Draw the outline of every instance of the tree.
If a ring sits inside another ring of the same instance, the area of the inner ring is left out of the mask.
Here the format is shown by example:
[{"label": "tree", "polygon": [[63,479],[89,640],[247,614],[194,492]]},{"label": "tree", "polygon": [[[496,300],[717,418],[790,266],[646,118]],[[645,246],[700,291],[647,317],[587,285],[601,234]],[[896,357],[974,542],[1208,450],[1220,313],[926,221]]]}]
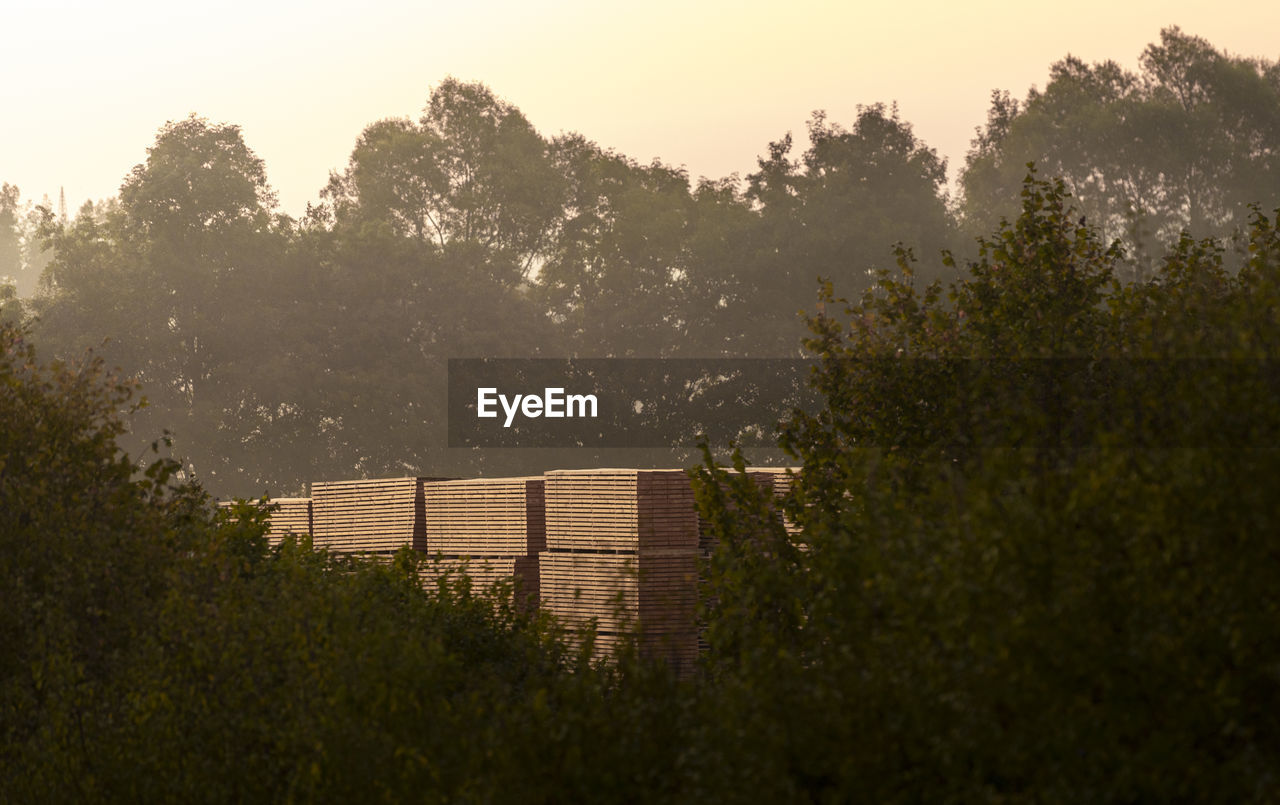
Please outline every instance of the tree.
[{"label": "tree", "polygon": [[[190,516],[201,497],[169,481],[177,465],[167,459],[153,459],[144,474],[116,447],[136,388],[108,371],[99,358],[72,365],[39,362],[25,330],[0,321],[0,557],[0,596],[6,603],[0,616],[0,721],[0,765],[24,778],[7,773],[4,788],[21,799],[47,786],[75,786],[92,761],[75,751],[84,719],[109,679],[123,667],[121,652],[132,636],[146,631],[168,562],[190,545],[173,528]],[[62,762],[53,765],[41,756],[54,751]]]},{"label": "tree", "polygon": [[437,801],[633,797],[638,789],[667,800],[674,795],[682,719],[674,707],[675,680],[660,669],[599,667],[567,649],[553,622],[514,607],[509,590],[492,598],[474,596],[466,584],[445,584],[431,595],[420,586],[418,560],[407,547],[390,562],[332,555],[301,538],[267,549],[265,509],[242,501],[229,512],[216,513],[199,487],[174,481],[177,462],[154,459],[143,472],[116,446],[136,388],[105,371],[101,362],[42,364],[21,329],[0,322],[0,598],[0,790],[21,801],[328,798],[359,799],[376,790],[393,799]]},{"label": "tree", "polygon": [[0,318],[15,325],[23,323],[26,318],[26,307],[18,295],[16,286],[0,279]]},{"label": "tree", "polygon": [[498,98],[482,84],[448,78],[434,89],[420,121],[386,120],[371,125],[363,133],[343,174],[333,176],[324,194],[339,220],[381,222],[397,233],[434,244],[441,251],[455,252],[504,284],[514,286],[529,278],[548,244],[560,203],[558,176],[551,164],[546,143],[517,108]]},{"label": "tree", "polygon": [[1090,65],[1070,56],[1052,66],[1050,80],[1043,91],[1032,89],[1021,104],[1005,93],[994,93],[987,125],[973,142],[962,177],[964,216],[971,233],[983,232],[1016,210],[1018,186],[1026,164],[1033,161],[1045,173],[1063,177],[1084,213],[1109,238],[1121,238],[1143,271],[1150,271],[1161,250],[1174,244],[1184,229],[1197,238],[1226,236],[1246,228],[1249,202],[1274,205],[1280,172],[1280,67],[1275,62],[1231,56],[1214,49],[1208,42],[1173,27],[1162,30],[1160,42],[1143,51],[1140,73],[1127,72],[1113,62]]},{"label": "tree", "polygon": [[509,286],[480,269],[461,252],[442,252],[428,243],[355,221],[339,219],[328,227],[314,227],[302,232],[280,272],[281,296],[296,300],[280,319],[288,354],[272,362],[275,378],[264,378],[263,388],[287,391],[294,405],[284,430],[268,429],[269,438],[261,462],[245,457],[245,473],[261,473],[264,466],[278,467],[292,485],[316,479],[418,473],[428,475],[475,474],[480,456],[447,451],[447,359],[468,356],[523,357],[558,354],[556,332],[524,288]]},{"label": "tree", "polygon": [[814,384],[826,401],[821,411],[792,417],[782,443],[802,468],[785,508],[803,532],[792,542],[747,476],[704,470],[699,499],[722,539],[711,591],[731,608],[713,615],[711,670],[725,681],[704,706],[725,716],[718,736],[733,757],[753,750],[733,735],[783,735],[745,763],[751,789],[809,798],[1044,800],[1270,799],[1280,763],[1280,733],[1269,714],[1276,691],[1263,672],[1278,654],[1267,624],[1279,614],[1271,533],[1276,462],[1274,434],[1271,380],[1247,361],[1275,358],[1279,232],[1273,220],[1255,211],[1239,276],[1223,270],[1220,245],[1185,238],[1166,254],[1153,281],[1123,287],[1121,254],[1071,208],[1063,182],[1027,178],[1020,216],[983,240],[959,282],[919,291],[909,280],[911,256],[900,251],[902,279],[887,276],[842,312],[813,319]]},{"label": "tree", "polygon": [[216,241],[238,226],[261,232],[271,224],[270,212],[277,200],[267,183],[264,163],[245,145],[239,126],[211,123],[193,114],[184,120],[167,122],[159,131],[154,145],[147,149],[147,161],[134,167],[121,187],[121,202],[134,225],[154,240],[173,244],[194,241],[209,249],[217,249]]},{"label": "tree", "polygon": [[538,278],[538,292],[552,319],[566,332],[576,354],[586,356],[655,357],[679,350],[689,330],[689,313],[699,278],[689,251],[689,238],[696,214],[686,172],[657,163],[645,166],[601,148],[576,134],[555,141],[555,159],[569,187],[563,220]]},{"label": "tree", "polygon": [[235,444],[251,427],[242,398],[254,365],[244,359],[270,344],[279,320],[265,313],[259,285],[281,261],[291,224],[273,212],[274,196],[266,182],[264,165],[245,144],[238,127],[213,123],[194,116],[162,126],[145,162],[133,168],[122,186],[120,200],[83,207],[73,221],[63,223],[45,210],[42,236],[54,253],[43,278],[47,291],[37,304],[41,335],[56,353],[72,357],[111,338],[103,348],[106,357],[143,381],[151,406],[134,421],[141,433],[171,429],[181,450],[203,471],[214,471],[210,457],[236,454]]},{"label": "tree", "polygon": [[6,278],[15,282],[24,274],[21,250],[19,226],[18,187],[5,183],[0,188],[0,281]]},{"label": "tree", "polygon": [[757,258],[743,284],[737,315],[773,339],[760,347],[770,354],[788,354],[801,334],[796,313],[812,310],[817,300],[812,292],[820,276],[854,292],[871,286],[875,271],[891,266],[894,243],[905,243],[928,254],[950,246],[952,227],[947,210],[945,161],[913,135],[911,125],[900,119],[896,109],[877,104],[860,108],[851,130],[829,122],[823,112],[815,113],[809,124],[809,147],[798,161],[790,159],[791,135],[769,145],[769,158],[759,160],[760,171],[749,176],[747,196],[761,214]]}]

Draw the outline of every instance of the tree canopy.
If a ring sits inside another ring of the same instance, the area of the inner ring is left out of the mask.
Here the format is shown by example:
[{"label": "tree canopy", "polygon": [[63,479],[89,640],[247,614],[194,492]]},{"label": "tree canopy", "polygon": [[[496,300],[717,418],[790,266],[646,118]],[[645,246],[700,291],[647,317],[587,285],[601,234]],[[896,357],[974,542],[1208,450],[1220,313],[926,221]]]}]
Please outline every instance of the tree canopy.
[{"label": "tree canopy", "polygon": [[[30,271],[36,218],[50,259],[34,301],[0,286],[0,792],[17,801],[227,799],[842,801],[1273,801],[1278,787],[1277,662],[1275,356],[1280,342],[1280,213],[1268,199],[1275,64],[1229,57],[1172,28],[1144,56],[1142,74],[1066,59],[1025,103],[999,93],[964,171],[962,199],[947,196],[943,162],[888,105],[862,106],[848,128],[815,114],[802,155],[785,134],[748,178],[693,181],[681,167],[631,160],[573,133],[547,139],[485,86],[448,79],[433,91],[420,118],[373,123],[302,221],[279,215],[263,166],[236,127],[193,117],[165,125],[116,198],[84,206],[73,218],[19,210],[16,191],[0,192],[0,230],[16,231],[20,264]],[[702,513],[718,540],[702,608],[711,650],[697,676],[683,682],[631,655],[601,666],[566,645],[557,623],[460,584],[423,591],[411,551],[384,562],[327,554],[302,539],[267,548],[259,506],[217,514],[206,494],[299,492],[310,479],[418,473],[519,473],[635,455],[510,450],[458,455],[442,448],[445,359],[460,356],[784,356],[810,354],[820,408],[787,417],[779,446],[800,469],[780,511],[755,478],[707,463],[697,475]],[[978,237],[970,254],[955,244],[965,227]]]},{"label": "tree canopy", "polygon": [[510,590],[481,598],[462,580],[424,591],[413,552],[406,549],[389,562],[332,555],[294,538],[267,548],[265,510],[249,502],[218,512],[200,487],[178,479],[179,463],[152,453],[144,470],[117,446],[136,387],[105,371],[99,359],[76,365],[41,362],[23,329],[0,322],[0,601],[0,790],[15,801],[325,800],[383,798],[437,802],[633,798],[637,785],[654,797],[670,796],[676,779],[664,776],[680,746],[670,712],[649,706],[650,697],[671,698],[675,683],[662,669],[633,666],[635,688],[615,685],[619,670],[596,666],[565,647],[557,627],[544,616],[515,609]]},{"label": "tree canopy", "polygon": [[[643,164],[572,132],[544,137],[514,104],[482,84],[448,77],[431,89],[418,116],[372,122],[304,217],[281,216],[263,164],[239,127],[192,116],[165,124],[116,197],[86,206],[70,218],[20,203],[11,186],[0,204],[0,260],[21,268],[4,316],[31,321],[47,351],[69,360],[91,348],[141,381],[148,406],[134,416],[135,450],[166,428],[192,471],[216,494],[298,493],[316,478],[404,474],[474,474],[493,459],[515,472],[539,471],[565,462],[668,465],[688,455],[665,450],[650,454],[466,453],[445,449],[444,361],[458,357],[797,357],[824,279],[852,298],[879,283],[877,271],[895,266],[898,243],[914,256],[912,284],[957,278],[963,267],[929,259],[943,248],[971,258],[981,236],[1016,216],[1027,162],[1047,176],[1060,176],[1104,248],[1118,238],[1124,255],[1123,282],[1152,275],[1183,233],[1218,238],[1228,275],[1243,266],[1232,238],[1245,238],[1250,204],[1275,205],[1276,64],[1222,53],[1200,39],[1170,28],[1144,52],[1139,72],[1067,58],[1054,65],[1048,85],[1020,99],[999,92],[951,194],[944,161],[888,103],[861,104],[847,121],[817,111],[801,136],[781,132],[746,177],[700,178],[658,160]],[[42,290],[30,295],[36,272],[43,272]]]},{"label": "tree canopy", "polygon": [[[1264,800],[1275,794],[1280,735],[1271,714],[1277,689],[1267,675],[1279,648],[1269,626],[1280,612],[1274,555],[1276,427],[1273,404],[1280,232],[1275,219],[1255,210],[1237,276],[1226,272],[1216,243],[1186,238],[1167,252],[1153,281],[1125,286],[1121,253],[1081,220],[1061,182],[1026,178],[1020,215],[985,238],[958,281],[921,290],[909,282],[914,263],[901,251],[899,271],[834,314],[812,319],[808,345],[820,361],[811,379],[826,401],[821,411],[792,417],[782,443],[801,469],[784,507],[801,532],[792,538],[750,477],[704,469],[700,504],[720,536],[707,612],[716,689],[706,706],[726,715],[722,737],[771,735],[748,764],[749,786],[779,798],[1004,801]],[[756,748],[740,740],[725,750],[736,758]]]},{"label": "tree canopy", "polygon": [[1019,183],[1029,161],[1046,174],[1063,177],[1084,213],[1109,238],[1122,238],[1135,256],[1154,259],[1185,230],[1197,238],[1225,236],[1248,228],[1248,204],[1276,205],[1280,172],[1280,63],[1225,54],[1203,39],[1171,27],[1143,51],[1140,73],[1128,72],[1111,60],[1092,65],[1070,56],[1052,65],[1049,83],[1019,102],[1006,92],[994,92],[987,124],[974,140],[962,177],[965,218],[975,235],[993,226],[1000,215],[1011,215],[1016,208]]},{"label": "tree canopy", "polygon": [[[811,148],[795,163],[780,150],[747,180],[691,180],[686,171],[656,161],[645,166],[572,133],[545,139],[516,107],[483,85],[448,78],[432,89],[420,118],[375,121],[357,139],[345,169],[332,175],[318,201],[299,222],[279,214],[264,166],[236,126],[192,116],[163,126],[143,161],[126,176],[118,199],[87,205],[68,221],[45,208],[40,231],[51,256],[40,295],[28,304],[45,348],[68,359],[92,348],[142,382],[149,405],[132,419],[139,435],[168,429],[190,472],[216,493],[295,493],[314,478],[405,473],[474,474],[486,457],[445,450],[445,360],[455,357],[772,357],[796,355],[803,310],[812,309],[817,276],[870,283],[864,264],[879,265],[900,238],[929,251],[949,244],[944,165],[888,107],[865,107],[849,131],[819,115],[810,123]],[[504,457],[510,472],[539,471],[565,456],[528,452]],[[649,461],[673,462],[667,450]]]}]

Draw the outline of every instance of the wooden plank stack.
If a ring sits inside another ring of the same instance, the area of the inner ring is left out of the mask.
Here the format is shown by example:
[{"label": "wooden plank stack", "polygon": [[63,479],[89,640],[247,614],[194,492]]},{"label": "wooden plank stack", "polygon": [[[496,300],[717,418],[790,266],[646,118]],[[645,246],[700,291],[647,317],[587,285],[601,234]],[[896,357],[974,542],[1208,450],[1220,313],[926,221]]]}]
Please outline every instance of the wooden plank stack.
[{"label": "wooden plank stack", "polygon": [[423,488],[425,509],[425,549],[432,556],[424,571],[424,582],[430,586],[445,571],[456,573],[465,568],[474,589],[484,589],[500,579],[516,579],[518,600],[527,605],[537,606],[539,556],[546,546],[543,476],[506,478],[486,478],[425,483]]},{"label": "wooden plank stack", "polygon": [[690,481],[682,470],[601,469],[552,471],[546,474],[546,516],[547,550],[540,561],[540,595],[542,604],[576,633],[594,619],[598,630],[597,650],[606,657],[615,649],[618,635],[637,630],[642,653],[666,659],[680,673],[691,672],[697,651],[694,617],[697,593],[698,524]]},{"label": "wooden plank stack", "polygon": [[371,554],[391,554],[406,544],[417,550],[426,550],[425,515],[423,501],[423,484],[431,479],[416,477],[403,478],[320,482],[312,483],[313,542],[315,546],[337,551]]},{"label": "wooden plank stack", "polygon": [[[267,537],[269,546],[279,545],[287,535],[303,536],[312,532],[312,511],[310,498],[274,498],[266,501],[265,506],[276,505],[276,509],[269,513]],[[233,505],[233,501],[220,501],[216,504],[219,508],[228,509]]]},{"label": "wooden plank stack", "polygon": [[[716,600],[710,589],[710,565],[712,557],[719,545],[719,541],[708,520],[699,513],[698,517],[699,539],[699,552],[698,573],[699,595],[708,608],[714,608]],[[758,472],[753,469],[748,470],[748,474],[766,494],[776,495],[774,472]],[[706,622],[699,621],[698,625],[697,640],[699,652],[706,652],[709,648],[706,633]],[[727,490],[722,483],[721,488],[727,495]],[[733,509],[733,503],[730,499],[729,506]],[[728,470],[731,474],[736,471]]]},{"label": "wooden plank stack", "polygon": [[420,577],[426,589],[435,589],[439,579],[447,574],[456,581],[464,572],[470,581],[472,590],[477,593],[488,590],[499,580],[511,580],[516,578],[516,558],[508,557],[443,557],[439,555],[433,555],[425,558],[420,566]]},{"label": "wooden plank stack", "polygon": [[[590,622],[597,626],[596,655],[613,656],[625,642],[636,640],[642,654],[667,660],[682,675],[692,670],[703,636],[694,616],[707,562],[716,547],[710,529],[698,516],[689,479],[683,470],[596,469],[552,471],[543,476],[460,480],[414,477],[313,483],[311,498],[282,498],[271,517],[268,539],[276,545],[288,534],[311,533],[315,547],[388,557],[405,544],[429,556],[422,569],[424,585],[433,586],[444,573],[466,572],[478,593],[501,579],[516,579],[518,602],[551,610],[571,631],[571,640],[579,640]],[[783,468],[751,468],[750,474],[777,499],[786,494],[793,479]],[[788,533],[798,534],[798,526],[784,519]]]},{"label": "wooden plank stack", "polygon": [[801,532],[800,526],[789,517],[781,513],[781,502],[790,492],[793,484],[802,469],[801,467],[753,467],[748,470],[749,473],[771,478],[774,499],[779,503],[779,512],[782,517],[784,527],[789,535],[795,536]]},{"label": "wooden plank stack", "polygon": [[[775,507],[775,516],[780,518],[787,533],[792,536],[799,533],[800,528],[781,512],[781,500],[789,491],[794,480],[794,475],[799,473],[800,468],[751,467],[746,471],[760,487],[772,496]],[[710,523],[699,515],[699,579],[700,595],[708,607],[714,607],[716,602],[709,588],[709,570],[711,558],[718,546],[718,542],[710,527]],[[709,648],[706,638],[705,623],[698,623],[698,643],[699,651],[704,652]]]},{"label": "wooden plank stack", "polygon": [[[775,516],[781,519],[788,534],[793,535],[799,533],[799,527],[781,512],[781,502],[784,496],[788,494],[794,477],[787,474],[788,468],[751,468],[746,471],[763,490],[770,494],[773,500]],[[699,536],[699,552],[705,558],[709,558],[717,546],[715,536],[712,532],[709,522],[699,514],[698,518]],[[798,468],[789,468],[794,472],[798,472]]]},{"label": "wooden plank stack", "polygon": [[277,545],[288,535],[302,536],[312,533],[312,498],[275,498],[269,500],[267,504],[275,504],[279,506],[269,514],[269,529],[266,536],[270,545]]},{"label": "wooden plank stack", "polygon": [[624,554],[578,553],[551,548],[540,559],[540,592],[542,605],[576,631],[594,619],[599,633],[611,635],[634,628],[639,611],[639,574],[637,556]]}]

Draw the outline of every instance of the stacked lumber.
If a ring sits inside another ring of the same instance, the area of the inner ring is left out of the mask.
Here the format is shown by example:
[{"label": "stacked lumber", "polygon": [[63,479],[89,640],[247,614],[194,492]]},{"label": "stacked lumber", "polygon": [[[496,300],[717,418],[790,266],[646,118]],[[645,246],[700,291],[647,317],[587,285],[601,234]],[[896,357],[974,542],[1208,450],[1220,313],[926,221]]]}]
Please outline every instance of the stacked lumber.
[{"label": "stacked lumber", "polygon": [[539,567],[543,551],[533,555],[515,558],[514,571],[518,599],[535,608],[540,605],[540,572]]},{"label": "stacked lumber", "polygon": [[[706,604],[706,609],[713,609],[717,601],[710,589],[710,563],[719,543],[709,521],[699,514],[698,519],[699,539],[698,584],[700,597]],[[776,499],[776,473],[769,471],[761,472],[754,469],[748,470],[748,475],[762,491]],[[705,652],[710,648],[706,636],[706,623],[699,620],[697,635],[698,652]],[[731,497],[727,502],[730,510],[735,509]],[[722,483],[721,489],[727,496],[728,490]],[[728,470],[729,474],[734,474],[735,470]]]},{"label": "stacked lumber", "polygon": [[697,586],[698,524],[690,482],[683,470],[598,469],[553,471],[546,474],[546,551],[540,561],[540,596],[543,607],[554,613],[573,633],[582,634],[593,622],[597,630],[596,650],[604,657],[616,652],[619,636],[638,632],[642,654],[666,659],[681,674],[691,670],[697,655],[695,620]]},{"label": "stacked lumber", "polygon": [[[802,468],[798,467],[753,467],[748,472],[755,475],[766,476],[771,479],[774,498],[779,504],[790,492],[794,483]],[[784,514],[781,514],[783,523],[787,533],[793,536],[801,532],[800,526]]]},{"label": "stacked lumber", "polygon": [[470,582],[471,591],[478,592],[489,589],[500,580],[512,581],[516,576],[516,558],[498,558],[444,557],[436,556],[427,559],[420,563],[419,574],[425,588],[435,590],[439,580],[447,575],[452,580],[455,590],[461,576],[465,573]]},{"label": "stacked lumber", "polygon": [[[263,506],[276,506],[268,515],[268,530],[266,534],[270,546],[279,545],[287,535],[303,536],[312,532],[312,511],[310,498],[275,498],[266,500]],[[233,501],[220,501],[216,504],[219,508],[228,509],[233,505]]]},{"label": "stacked lumber", "polygon": [[[751,467],[747,472],[763,490],[771,495],[775,508],[775,516],[780,519],[788,535],[795,537],[800,531],[799,526],[781,512],[781,501],[788,494],[800,468]],[[710,523],[699,515],[699,548],[700,560],[699,577],[700,595],[709,608],[714,608],[716,602],[709,589],[709,567],[711,558],[718,546],[716,538],[710,527]],[[699,650],[705,652],[709,647],[707,642],[704,623],[700,623],[698,630],[698,642]]]},{"label": "stacked lumber", "polygon": [[575,553],[550,548],[539,561],[541,606],[578,632],[594,619],[598,632],[611,635],[633,628],[639,613],[639,578],[638,557],[634,555]]},{"label": "stacked lumber", "polygon": [[447,556],[527,556],[545,549],[544,482],[542,476],[509,478],[484,478],[424,483],[426,518],[427,550]]},{"label": "stacked lumber", "polygon": [[[591,657],[596,660],[617,657],[624,647],[633,649],[635,645],[634,637],[630,635],[618,635],[596,632],[592,637],[592,646]],[[574,652],[581,651],[587,638],[587,632],[571,632],[565,635],[564,641]]]},{"label": "stacked lumber", "polygon": [[424,582],[430,587],[442,573],[466,573],[477,590],[491,587],[497,580],[516,580],[518,600],[529,606],[537,606],[539,554],[546,548],[543,476],[506,478],[485,478],[424,483],[426,550],[433,556],[424,573]]},{"label": "stacked lumber", "polygon": [[696,516],[690,482],[683,470],[598,469],[594,470],[559,470],[546,473],[547,543],[548,550],[570,550],[596,552],[666,549],[689,550],[696,542]]},{"label": "stacked lumber", "polygon": [[[699,513],[698,518],[699,540],[699,554],[705,561],[714,553],[718,543],[710,522]],[[753,469],[748,471],[748,475],[756,482],[760,489],[776,499],[776,490],[774,473],[768,472],[759,472]],[[732,499],[728,497],[729,493],[728,486],[721,484],[721,491],[726,495],[728,506],[731,511],[735,509]],[[730,475],[736,474],[735,470],[727,470]]]},{"label": "stacked lumber", "polygon": [[539,556],[507,558],[446,558],[436,556],[422,562],[419,567],[419,578],[424,588],[430,591],[438,590],[440,580],[448,576],[451,590],[457,592],[464,574],[473,595],[490,593],[500,583],[513,585],[515,603],[522,608],[535,609],[539,604]]},{"label": "stacked lumber", "polygon": [[275,498],[267,501],[269,505],[274,504],[278,507],[269,513],[269,526],[267,537],[270,545],[278,545],[287,535],[302,536],[312,533],[312,498]]},{"label": "stacked lumber", "polygon": [[415,477],[403,478],[318,482],[312,484],[313,545],[337,551],[360,553],[393,553],[405,544],[417,550],[426,550],[425,521],[423,503],[423,483],[431,479]]}]

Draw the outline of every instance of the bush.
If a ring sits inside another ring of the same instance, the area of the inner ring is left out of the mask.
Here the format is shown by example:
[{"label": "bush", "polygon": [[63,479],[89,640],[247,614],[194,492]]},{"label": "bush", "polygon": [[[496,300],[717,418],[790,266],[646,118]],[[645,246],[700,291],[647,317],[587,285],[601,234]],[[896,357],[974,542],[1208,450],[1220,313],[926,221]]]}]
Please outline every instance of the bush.
[{"label": "bush", "polygon": [[1277,418],[1268,361],[1276,356],[1280,254],[1275,223],[1255,213],[1248,268],[1233,277],[1223,270],[1217,245],[1183,239],[1152,284],[1123,286],[1115,279],[1120,250],[1106,247],[1072,209],[1061,184],[1031,178],[1024,185],[1022,215],[980,243],[980,257],[950,289],[912,287],[911,253],[900,250],[900,279],[883,275],[878,290],[845,307],[845,319],[818,317],[808,346],[820,361],[812,380],[827,402],[815,415],[797,414],[784,428],[783,445],[803,467],[786,507],[804,530],[793,546],[775,520],[742,514],[764,511],[755,486],[706,462],[698,494],[705,515],[720,524],[721,552],[715,560],[711,668],[720,682],[708,707],[726,715],[722,734],[753,772],[752,785],[793,797],[836,800],[1265,801],[1280,788],[1279,643],[1273,634],[1280,608]]}]

